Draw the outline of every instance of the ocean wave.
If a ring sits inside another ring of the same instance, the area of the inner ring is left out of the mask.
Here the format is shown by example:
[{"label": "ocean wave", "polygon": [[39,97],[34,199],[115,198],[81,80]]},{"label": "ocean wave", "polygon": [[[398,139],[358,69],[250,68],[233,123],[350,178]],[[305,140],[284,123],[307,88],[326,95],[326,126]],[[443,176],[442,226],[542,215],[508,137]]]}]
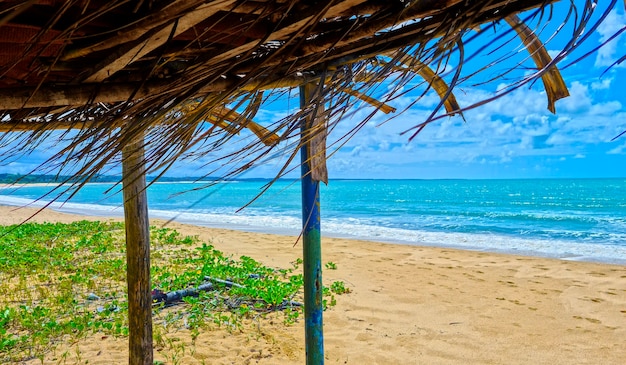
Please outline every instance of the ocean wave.
[{"label": "ocean wave", "polygon": [[9,196],[0,195],[0,204],[18,207],[48,208],[63,212],[87,215],[106,216],[123,216],[123,209],[121,205],[109,205],[91,204],[66,202],[39,200]]},{"label": "ocean wave", "polygon": [[[371,218],[349,218],[336,217],[322,219],[322,231],[324,236],[360,239],[404,244],[433,246],[541,256],[572,260],[599,261],[626,264],[626,246],[619,243],[626,241],[626,234],[614,233],[592,232],[582,236],[580,232],[572,231],[572,240],[549,238],[559,235],[547,232],[545,238],[534,236],[526,237],[518,231],[518,235],[480,232],[452,232],[436,230],[413,229],[410,225],[402,225],[401,229],[388,221]],[[222,208],[215,210],[180,210],[150,209],[151,217],[175,220],[196,225],[260,232],[299,235],[301,228],[301,218],[293,215],[272,213],[262,209],[251,209],[238,214],[227,208]],[[53,209],[73,213],[101,216],[123,216],[122,207],[79,203],[53,203],[9,196],[0,196],[0,204],[18,206],[42,207],[48,205]]]},{"label": "ocean wave", "polygon": [[324,234],[361,239],[374,239],[386,242],[449,247],[476,250],[533,255],[565,259],[583,258],[589,261],[595,261],[621,263],[626,263],[626,246],[620,245],[619,242],[624,242],[625,236],[615,234],[610,237],[611,241],[602,243],[551,239],[526,238],[489,233],[434,232],[430,231],[401,229],[376,226],[347,224],[337,221],[323,221],[323,228]]}]

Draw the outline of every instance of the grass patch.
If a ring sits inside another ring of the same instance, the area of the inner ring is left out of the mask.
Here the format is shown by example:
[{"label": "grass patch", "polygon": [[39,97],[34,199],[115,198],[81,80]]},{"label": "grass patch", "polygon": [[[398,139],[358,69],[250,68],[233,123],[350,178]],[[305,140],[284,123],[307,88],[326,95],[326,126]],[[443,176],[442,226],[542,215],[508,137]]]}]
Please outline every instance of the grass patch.
[{"label": "grass patch", "polygon": [[[122,337],[128,335],[126,283],[126,265],[123,223],[81,221],[68,224],[54,223],[29,223],[18,226],[0,226],[0,363],[23,361],[36,358],[42,359],[60,343],[72,342],[95,333]],[[164,340],[163,331],[185,328],[191,331],[192,338],[197,337],[200,331],[223,326],[231,330],[242,330],[246,319],[254,319],[256,324],[270,312],[281,312],[285,323],[293,323],[301,315],[301,308],[292,304],[301,299],[302,278],[299,268],[301,261],[294,262],[292,267],[279,269],[269,268],[246,256],[235,259],[225,255],[206,242],[201,242],[195,237],[184,236],[172,229],[151,227],[152,258],[152,288],[165,292],[197,287],[211,277],[216,290],[199,292],[194,296],[183,298],[184,303],[167,308],[163,304],[154,306],[155,344]],[[348,292],[342,285],[334,283],[331,290],[326,290],[330,304],[337,303],[333,295]],[[224,284],[224,280],[237,285]]]}]

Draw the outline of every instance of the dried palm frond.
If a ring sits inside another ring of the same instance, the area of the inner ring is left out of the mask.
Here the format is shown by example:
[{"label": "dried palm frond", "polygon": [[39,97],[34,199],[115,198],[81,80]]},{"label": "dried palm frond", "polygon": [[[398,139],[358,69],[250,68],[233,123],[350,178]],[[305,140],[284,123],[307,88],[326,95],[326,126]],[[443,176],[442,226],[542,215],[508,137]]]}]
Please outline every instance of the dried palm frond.
[{"label": "dried palm frond", "polygon": [[562,77],[542,43],[528,26],[527,27],[517,15],[509,15],[505,19],[509,25],[515,29],[531,56],[537,66],[538,70],[548,70],[541,76],[548,99],[548,108],[552,113],[556,112],[554,103],[560,99],[569,96],[568,90]]},{"label": "dried palm frond", "polygon": [[[471,42],[497,42],[505,31],[471,33],[473,29],[505,19],[509,21],[536,62],[537,73],[511,80],[509,91],[543,77],[551,112],[555,101],[567,94],[554,63],[529,27],[520,23],[515,15],[525,11],[525,18],[536,16],[546,23],[555,17],[541,17],[552,1],[532,0],[445,1],[397,0],[272,1],[224,0],[200,1],[168,0],[160,2],[96,1],[40,1],[0,3],[0,43],[11,45],[9,54],[0,54],[0,131],[9,132],[0,136],[0,145],[11,146],[0,152],[4,162],[31,152],[37,145],[57,138],[61,147],[38,171],[67,171],[84,177],[84,181],[120,162],[122,149],[140,139],[144,139],[146,170],[150,173],[163,173],[178,160],[206,158],[206,175],[233,176],[277,156],[287,156],[278,176],[288,172],[299,148],[310,143],[318,145],[311,158],[326,159],[327,148],[339,148],[379,111],[391,112],[394,99],[419,86],[422,93],[411,102],[418,103],[431,87],[443,100],[429,118],[415,126],[418,130],[431,121],[470,109],[503,95],[499,94],[472,105],[460,107],[453,92],[481,71],[490,70],[494,64],[486,64],[467,75],[462,74],[472,57],[465,54],[464,45]],[[268,103],[311,83],[319,85],[311,96],[311,107],[290,111],[289,115],[279,120],[261,121],[256,113]],[[568,4],[580,17],[567,16],[563,22],[575,25],[571,40],[563,48],[560,59],[577,47],[596,5],[588,1],[582,5]],[[361,101],[374,105],[357,121],[349,122],[347,117],[356,113],[354,106]],[[354,123],[329,145],[324,142],[340,123]],[[315,114],[314,130],[303,135],[299,126]],[[603,11],[607,14],[617,1],[613,0]],[[508,42],[498,46],[514,53]],[[413,78],[426,80],[411,87]],[[508,72],[504,71],[492,77],[497,80]],[[439,106],[445,107],[445,113],[437,115]],[[322,171],[317,178],[327,180]]]},{"label": "dried palm frond", "polygon": [[454,95],[451,91],[447,84],[440,76],[436,74],[434,70],[420,61],[412,57],[408,56],[401,59],[400,62],[408,67],[422,77],[427,83],[431,87],[435,90],[440,97],[448,114],[453,115],[457,113],[462,114],[461,109]]},{"label": "dried palm frond", "polygon": [[375,107],[379,110],[386,114],[388,114],[396,111],[396,108],[379,101],[367,95],[352,89],[346,88],[341,91],[347,94],[355,97]]}]

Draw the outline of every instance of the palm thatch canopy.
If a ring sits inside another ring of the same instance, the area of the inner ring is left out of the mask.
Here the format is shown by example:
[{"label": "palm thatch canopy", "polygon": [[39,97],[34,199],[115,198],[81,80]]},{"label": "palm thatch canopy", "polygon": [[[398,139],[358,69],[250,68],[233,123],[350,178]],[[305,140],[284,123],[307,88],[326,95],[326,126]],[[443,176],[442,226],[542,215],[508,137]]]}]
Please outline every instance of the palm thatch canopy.
[{"label": "palm thatch canopy", "polygon": [[[586,38],[584,31],[597,4],[588,0],[579,9],[572,1],[563,22],[572,25],[569,41],[554,61],[526,22],[530,19],[539,26],[552,20],[550,0],[137,0],[0,0],[0,132],[24,132],[0,134],[0,164],[29,152],[52,137],[65,143],[44,165],[51,170],[65,169],[83,178],[73,187],[79,187],[112,162],[123,162],[127,253],[131,364],[152,364],[152,341],[148,220],[144,170],[163,173],[178,159],[209,155],[211,167],[203,172],[206,176],[226,166],[222,176],[235,175],[277,154],[288,156],[279,176],[287,170],[302,146],[306,180],[315,180],[311,196],[317,196],[319,181],[326,181],[326,136],[357,101],[369,103],[374,110],[339,140],[339,145],[362,127],[377,110],[388,113],[395,109],[386,103],[402,92],[418,76],[427,90],[434,89],[442,99],[429,118],[415,124],[414,134],[439,115],[461,114],[462,110],[451,91],[464,80],[463,63],[476,55],[466,53],[465,44],[482,33],[481,25],[494,25],[487,42],[511,34],[527,49],[534,63],[534,71],[511,83],[512,89],[540,77],[546,90],[548,109],[554,112],[556,100],[569,95],[555,64]],[[322,349],[320,225],[304,228],[307,311],[316,306],[316,316],[307,314],[307,363],[311,337]],[[301,87],[303,104],[299,110],[270,125],[262,126],[252,120],[262,106],[280,94]],[[388,92],[378,96],[375,86],[384,82]],[[245,129],[252,132],[248,138],[232,139]],[[319,213],[311,213],[307,218],[319,222]],[[323,351],[309,351],[318,356],[323,363]],[[501,43],[517,52],[508,39]],[[312,317],[318,320],[309,332]],[[493,66],[489,61],[482,68]]]},{"label": "palm thatch canopy", "polygon": [[[394,108],[372,97],[372,85],[388,79],[394,89],[384,97],[390,99],[416,75],[439,93],[446,116],[462,112],[451,90],[463,79],[464,45],[484,25],[505,20],[535,61],[537,71],[513,84],[521,84],[541,76],[547,92],[549,110],[554,111],[554,101],[568,95],[565,85],[546,50],[517,14],[523,12],[539,23],[550,21],[550,0],[431,1],[427,0],[146,0],[140,1],[24,0],[0,2],[0,131],[30,131],[19,136],[1,135],[2,143],[20,140],[1,155],[6,158],[28,152],[54,130],[79,130],[63,136],[69,139],[69,146],[51,158],[55,168],[81,163],[73,172],[87,177],[118,157],[122,147],[146,136],[148,171],[162,170],[181,157],[219,151],[235,134],[246,128],[256,134],[233,153],[214,154],[218,166],[239,162],[228,174],[241,172],[271,152],[279,142],[299,135],[297,127],[302,115],[315,113],[314,108],[300,111],[268,127],[251,121],[261,105],[275,94],[310,82],[319,85],[311,104],[325,104],[324,121],[310,136],[323,136],[354,102],[363,101],[386,113]],[[579,10],[571,3],[569,7],[578,13],[565,19],[575,25],[568,48],[574,48],[595,5],[589,1]],[[458,54],[453,73],[445,68],[453,54]],[[418,132],[436,114],[416,127]],[[449,76],[446,82],[440,76],[445,70]],[[493,39],[503,36],[493,31]]]}]

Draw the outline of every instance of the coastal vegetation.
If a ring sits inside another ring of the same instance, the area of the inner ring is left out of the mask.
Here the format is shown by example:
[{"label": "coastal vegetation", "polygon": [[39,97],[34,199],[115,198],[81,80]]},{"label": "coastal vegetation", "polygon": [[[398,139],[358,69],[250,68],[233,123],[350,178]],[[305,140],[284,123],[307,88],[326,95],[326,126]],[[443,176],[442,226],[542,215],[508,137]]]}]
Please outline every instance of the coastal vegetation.
[{"label": "coastal vegetation", "polygon": [[[106,336],[127,336],[129,331],[126,295],[126,267],[123,222],[80,221],[68,224],[50,223],[0,226],[0,322],[0,363],[17,362],[37,358],[41,359],[62,342],[73,342],[96,332]],[[298,321],[302,310],[301,298],[302,278],[299,259],[289,268],[270,268],[249,257],[232,258],[215,249],[210,243],[200,241],[197,237],[185,236],[172,229],[151,227],[154,336],[155,344],[166,348],[167,331],[189,330],[193,340],[201,331],[219,327],[234,331],[254,330],[263,324],[263,320],[281,318],[287,326]],[[325,291],[325,304],[332,307],[336,302],[335,295],[349,292],[342,282],[333,282]],[[173,293],[178,300],[164,300]]]}]

